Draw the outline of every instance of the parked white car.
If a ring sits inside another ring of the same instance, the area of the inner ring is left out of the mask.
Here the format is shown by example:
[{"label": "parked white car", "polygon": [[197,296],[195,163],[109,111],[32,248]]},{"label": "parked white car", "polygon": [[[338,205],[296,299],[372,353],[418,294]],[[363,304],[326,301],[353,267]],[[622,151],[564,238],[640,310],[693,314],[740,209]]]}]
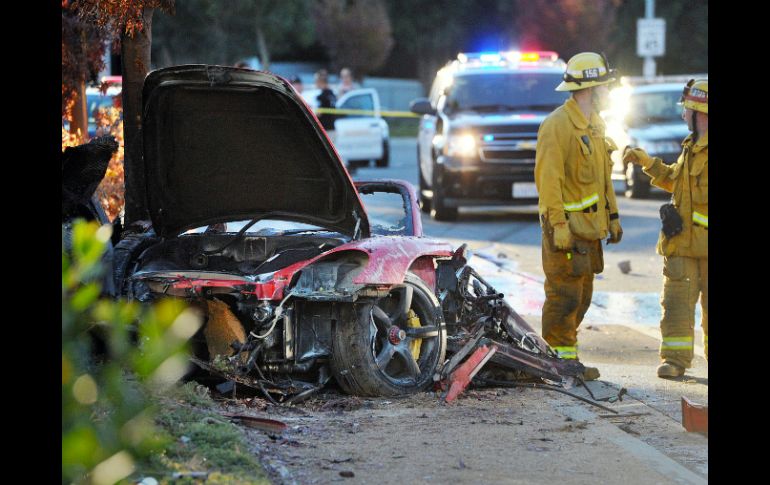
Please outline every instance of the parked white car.
[{"label": "parked white car", "polygon": [[[375,89],[368,88],[352,90],[339,98],[336,103],[336,108],[343,110],[359,110],[372,111],[373,115],[363,114],[340,114],[339,118],[335,120],[335,135],[334,145],[347,167],[352,168],[368,165],[370,160],[374,160],[377,167],[387,167],[389,163],[389,128],[387,123],[382,117],[379,97]],[[302,96],[308,105],[315,111],[318,107],[317,97],[320,93],[319,89],[308,89],[303,91]]]}]

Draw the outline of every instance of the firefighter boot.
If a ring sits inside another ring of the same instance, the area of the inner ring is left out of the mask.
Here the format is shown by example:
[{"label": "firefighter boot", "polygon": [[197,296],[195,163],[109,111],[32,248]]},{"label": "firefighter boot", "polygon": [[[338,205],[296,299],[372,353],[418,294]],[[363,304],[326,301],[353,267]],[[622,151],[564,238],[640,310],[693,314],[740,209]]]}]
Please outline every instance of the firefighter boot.
[{"label": "firefighter boot", "polygon": [[657,367],[657,376],[663,378],[678,377],[682,376],[686,372],[684,368],[672,363],[665,362]]}]

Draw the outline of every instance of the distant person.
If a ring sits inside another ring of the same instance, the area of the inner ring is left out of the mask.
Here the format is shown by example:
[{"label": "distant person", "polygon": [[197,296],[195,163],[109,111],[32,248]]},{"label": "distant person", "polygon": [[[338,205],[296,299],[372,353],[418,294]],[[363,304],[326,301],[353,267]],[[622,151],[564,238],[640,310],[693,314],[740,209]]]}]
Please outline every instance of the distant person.
[{"label": "distant person", "polygon": [[672,193],[673,208],[667,212],[661,209],[662,228],[656,247],[657,253],[663,256],[663,291],[661,299],[662,317],[660,323],[662,339],[659,354],[662,362],[657,369],[657,375],[662,378],[677,377],[684,375],[686,369],[691,367],[694,351],[694,315],[696,303],[700,297],[702,312],[702,325],[705,355],[708,360],[708,79],[691,79],[684,88],[680,101],[683,107],[682,116],[691,132],[682,143],[683,149],[676,163],[669,165],[664,164],[660,158],[652,157],[641,148],[627,147],[622,160],[643,166],[643,172],[652,177],[651,184]]},{"label": "distant person", "polygon": [[303,90],[303,84],[301,78],[298,76],[294,76],[290,81],[291,84],[299,94],[302,94]]},{"label": "distant person", "polygon": [[[336,107],[336,97],[333,91],[329,88],[328,79],[328,73],[324,68],[315,73],[315,86],[321,91],[317,98],[317,106],[320,108],[330,108],[332,109]],[[335,134],[335,115],[328,113],[320,113],[318,118],[328,135],[331,141],[334,142]]]},{"label": "distant person", "polygon": [[240,61],[236,63],[234,67],[248,69],[250,69],[250,65],[246,62],[244,61]]},{"label": "distant person", "polygon": [[337,88],[337,96],[341,97],[348,92],[359,88],[358,84],[354,82],[352,73],[349,68],[342,68],[340,72],[340,82]]},{"label": "distant person", "polygon": [[[594,275],[602,272],[604,265],[602,240],[606,238],[608,243],[620,243],[622,235],[617,203],[611,177],[611,151],[616,149],[614,142],[605,137],[605,125],[599,115],[608,103],[608,84],[615,81],[615,71],[610,69],[605,56],[585,51],[574,56],[567,63],[562,83],[556,87],[556,91],[570,91],[573,95],[543,121],[537,134],[535,177],[539,198],[539,212],[542,228],[542,263],[545,276],[544,288],[546,297],[542,311],[542,336],[562,359],[578,359],[577,331],[592,300]],[[594,380],[600,376],[598,368],[585,366],[584,380]]]}]

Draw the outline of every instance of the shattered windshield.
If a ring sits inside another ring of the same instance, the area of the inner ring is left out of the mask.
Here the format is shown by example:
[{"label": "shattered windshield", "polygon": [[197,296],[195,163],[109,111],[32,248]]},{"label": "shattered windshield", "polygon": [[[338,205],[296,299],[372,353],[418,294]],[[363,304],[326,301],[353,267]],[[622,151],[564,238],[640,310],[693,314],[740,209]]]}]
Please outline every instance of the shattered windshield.
[{"label": "shattered windshield", "polygon": [[555,87],[561,82],[561,73],[543,73],[522,72],[516,73],[475,74],[455,77],[452,85],[448,89],[445,112],[473,111],[480,112],[490,112],[524,110],[535,110],[550,111],[561,105],[568,97],[570,93],[554,91]]},{"label": "shattered windshield", "polygon": [[[289,232],[294,233],[305,232],[325,231],[334,232],[327,229],[315,225],[290,221],[270,219],[265,219],[259,221],[245,231],[248,233],[284,233]],[[238,233],[250,220],[240,220],[213,224],[188,230],[185,234],[214,233]]]}]

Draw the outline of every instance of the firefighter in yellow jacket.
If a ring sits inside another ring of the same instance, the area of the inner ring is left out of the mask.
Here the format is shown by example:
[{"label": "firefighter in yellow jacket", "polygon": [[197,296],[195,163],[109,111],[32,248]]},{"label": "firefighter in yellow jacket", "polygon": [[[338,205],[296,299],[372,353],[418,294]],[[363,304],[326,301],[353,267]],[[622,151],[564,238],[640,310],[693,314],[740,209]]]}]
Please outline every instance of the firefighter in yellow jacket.
[{"label": "firefighter in yellow jacket", "polygon": [[672,199],[676,216],[664,219],[656,250],[664,257],[661,331],[662,337],[660,352],[662,363],[657,369],[658,377],[677,377],[683,375],[686,368],[690,368],[693,357],[694,313],[696,302],[700,296],[702,311],[702,324],[705,354],[708,358],[708,114],[708,80],[689,80],[680,101],[683,106],[683,117],[692,133],[682,142],[683,150],[676,163],[666,167],[659,158],[652,158],[641,148],[628,148],[623,155],[625,161],[641,165],[645,173],[652,177],[651,183],[673,194]]},{"label": "firefighter in yellow jacket", "polygon": [[[608,84],[615,81],[614,74],[603,55],[587,52],[574,55],[567,64],[563,80],[556,91],[571,91],[573,95],[542,122],[537,137],[535,179],[539,196],[539,211],[542,229],[542,261],[546,279],[544,284],[546,297],[542,313],[543,338],[565,359],[578,359],[577,329],[589,307],[592,298],[594,275],[603,271],[602,239],[609,237],[608,242],[619,243],[622,235],[616,200],[611,179],[611,152],[617,148],[612,140],[605,137],[605,125],[598,114],[608,103]],[[584,376],[587,380],[599,378],[598,368],[587,367]]]}]

